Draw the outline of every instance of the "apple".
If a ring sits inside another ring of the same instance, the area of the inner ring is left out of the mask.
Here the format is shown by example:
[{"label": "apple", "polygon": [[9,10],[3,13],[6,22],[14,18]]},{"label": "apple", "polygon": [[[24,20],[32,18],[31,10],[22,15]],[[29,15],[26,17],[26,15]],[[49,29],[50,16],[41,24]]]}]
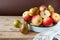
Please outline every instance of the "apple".
[{"label": "apple", "polygon": [[51,16],[52,20],[53,18],[54,23],[58,23],[56,22],[60,21],[60,15],[58,13],[54,13],[54,11]]},{"label": "apple", "polygon": [[31,16],[29,15],[29,11],[25,11],[22,16],[25,21],[30,21],[31,20]]},{"label": "apple", "polygon": [[28,11],[30,12],[29,15],[32,16],[39,12],[38,7],[33,7],[35,8],[32,8]]},{"label": "apple", "polygon": [[40,11],[44,11],[47,7],[45,5],[41,5],[39,8]]},{"label": "apple", "polygon": [[43,21],[43,25],[47,27],[52,26],[53,25],[53,21],[52,18],[48,17],[49,18],[44,18]]},{"label": "apple", "polygon": [[48,9],[50,12],[54,12],[54,8],[50,5],[48,5]]},{"label": "apple", "polygon": [[41,10],[40,15],[42,18],[46,18],[50,16],[52,14],[47,10],[43,11],[42,12]]},{"label": "apple", "polygon": [[38,26],[42,24],[42,17],[39,15],[34,15],[32,18],[32,22],[31,20],[32,24],[33,25]]}]

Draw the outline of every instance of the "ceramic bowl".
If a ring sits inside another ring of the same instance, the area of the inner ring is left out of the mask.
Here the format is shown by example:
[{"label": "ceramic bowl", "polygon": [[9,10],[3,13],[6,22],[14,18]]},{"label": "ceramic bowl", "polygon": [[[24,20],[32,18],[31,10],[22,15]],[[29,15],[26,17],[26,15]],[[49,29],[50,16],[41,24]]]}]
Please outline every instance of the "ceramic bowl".
[{"label": "ceramic bowl", "polygon": [[29,29],[35,32],[44,32],[52,28],[53,28],[53,26],[51,27],[42,27],[34,26],[30,24],[29,25]]}]

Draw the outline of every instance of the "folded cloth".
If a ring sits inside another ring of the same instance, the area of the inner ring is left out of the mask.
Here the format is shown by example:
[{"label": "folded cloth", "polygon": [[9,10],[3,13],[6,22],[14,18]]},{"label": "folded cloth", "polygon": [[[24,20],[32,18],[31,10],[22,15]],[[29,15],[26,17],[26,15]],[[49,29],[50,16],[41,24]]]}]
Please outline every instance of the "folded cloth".
[{"label": "folded cloth", "polygon": [[37,34],[33,40],[53,40],[54,37],[58,39],[59,40],[60,40],[60,20],[53,28],[48,30],[49,31],[38,33],[40,34]]}]

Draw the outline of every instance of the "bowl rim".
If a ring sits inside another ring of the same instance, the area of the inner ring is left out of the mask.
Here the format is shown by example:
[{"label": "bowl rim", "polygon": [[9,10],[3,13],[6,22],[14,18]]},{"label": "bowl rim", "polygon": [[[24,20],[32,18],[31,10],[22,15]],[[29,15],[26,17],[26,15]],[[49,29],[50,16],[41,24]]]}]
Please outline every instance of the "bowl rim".
[{"label": "bowl rim", "polygon": [[54,24],[53,26],[43,27],[45,26],[37,26],[30,24],[29,25],[31,26],[41,28],[50,28],[55,26],[56,25],[58,24]]}]

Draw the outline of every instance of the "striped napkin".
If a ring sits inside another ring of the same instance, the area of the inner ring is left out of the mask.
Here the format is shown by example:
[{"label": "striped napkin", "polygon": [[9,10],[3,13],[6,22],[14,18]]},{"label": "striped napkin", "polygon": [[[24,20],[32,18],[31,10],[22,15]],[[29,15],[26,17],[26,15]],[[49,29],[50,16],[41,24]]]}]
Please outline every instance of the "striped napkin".
[{"label": "striped napkin", "polygon": [[59,22],[55,25],[57,26],[55,26],[51,29],[48,30],[48,31],[40,33],[35,36],[33,40],[53,40],[54,37],[58,39],[59,40],[60,40],[60,22]]}]

